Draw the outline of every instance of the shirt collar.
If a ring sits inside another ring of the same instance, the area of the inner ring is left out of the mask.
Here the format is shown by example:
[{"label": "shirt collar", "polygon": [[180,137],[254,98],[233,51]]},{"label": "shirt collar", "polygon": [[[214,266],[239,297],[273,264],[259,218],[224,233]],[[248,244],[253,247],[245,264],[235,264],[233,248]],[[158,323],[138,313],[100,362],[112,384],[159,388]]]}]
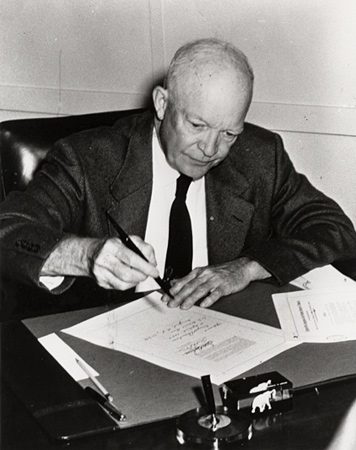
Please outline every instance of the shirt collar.
[{"label": "shirt collar", "polygon": [[175,183],[180,173],[174,169],[169,165],[167,161],[163,150],[160,145],[155,128],[154,127],[152,139],[153,157],[153,174],[155,181],[161,186],[166,186],[172,183]]}]

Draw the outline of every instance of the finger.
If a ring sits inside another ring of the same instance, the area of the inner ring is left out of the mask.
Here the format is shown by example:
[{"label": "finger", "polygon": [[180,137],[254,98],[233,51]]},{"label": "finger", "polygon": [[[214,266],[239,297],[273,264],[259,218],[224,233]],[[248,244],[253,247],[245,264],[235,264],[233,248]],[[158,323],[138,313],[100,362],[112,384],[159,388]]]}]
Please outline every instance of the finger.
[{"label": "finger", "polygon": [[[158,269],[152,263],[147,261],[125,246],[121,242],[121,247],[115,256],[123,265],[136,270],[146,276],[151,276],[155,278],[159,276]],[[119,270],[121,267],[119,265]]]},{"label": "finger", "polygon": [[98,265],[93,268],[93,274],[98,284],[105,288],[114,289],[125,290],[135,286],[140,282],[144,281],[148,277],[139,271],[134,268],[122,264],[115,267],[112,266],[104,267]]},{"label": "finger", "polygon": [[191,294],[185,298],[179,300],[179,304],[175,306],[179,306],[182,310],[188,310],[198,302],[203,299],[204,299],[209,295],[209,291],[206,290],[201,287],[197,289]]},{"label": "finger", "polygon": [[198,279],[199,279],[198,284],[202,284],[201,283],[206,281],[207,279],[202,268],[197,268],[193,270],[190,273],[183,277],[179,279],[173,280],[172,283],[171,294],[175,295],[179,294],[186,286]]},{"label": "finger", "polygon": [[207,296],[210,292],[213,286],[209,280],[207,282],[202,279],[198,277],[187,284],[184,287],[179,293],[174,296],[174,300],[170,300],[167,305],[170,307],[178,307],[178,306],[182,309],[188,309],[192,307],[196,303],[203,298]]},{"label": "finger", "polygon": [[108,270],[105,269],[95,270],[94,276],[98,285],[106,289],[112,289],[124,291],[134,287],[137,283],[130,282],[126,282],[120,279]]},{"label": "finger", "polygon": [[209,307],[222,297],[226,296],[233,293],[238,292],[242,290],[246,287],[248,283],[243,282],[236,284],[232,284],[225,278],[213,277],[207,283],[208,287],[210,284],[210,291],[202,301],[199,305],[204,308]]},{"label": "finger", "polygon": [[108,272],[109,272],[120,281],[134,285],[135,285],[144,280],[151,274],[155,277],[158,272],[156,268],[126,247],[119,239],[115,238],[107,241],[103,246],[96,256],[93,262],[92,272],[95,278],[103,283]]},{"label": "finger", "polygon": [[200,304],[200,307],[207,308],[211,306],[223,296],[223,295],[219,289],[216,289],[209,293]]},{"label": "finger", "polygon": [[138,236],[130,236],[130,237],[135,244],[152,265],[157,266],[157,263],[154,250],[152,246],[144,241]]},{"label": "finger", "polygon": [[[161,301],[165,303],[168,303],[172,298],[172,297],[168,295],[165,293],[164,293],[161,298]],[[172,295],[174,298],[174,296],[171,291],[171,289],[169,289],[169,291]]]},{"label": "finger", "polygon": [[133,267],[126,265],[120,265],[120,267],[116,269],[113,270],[113,275],[118,278],[124,282],[128,283],[132,283],[135,285],[147,279],[147,275]]},{"label": "finger", "polygon": [[[182,288],[190,281],[194,279],[196,275],[194,274],[194,270],[184,277],[180,279],[175,279],[170,281],[171,288],[170,289],[170,293],[174,296],[181,291]],[[166,294],[164,294],[161,299],[164,302],[168,303],[171,299],[171,297]]]}]

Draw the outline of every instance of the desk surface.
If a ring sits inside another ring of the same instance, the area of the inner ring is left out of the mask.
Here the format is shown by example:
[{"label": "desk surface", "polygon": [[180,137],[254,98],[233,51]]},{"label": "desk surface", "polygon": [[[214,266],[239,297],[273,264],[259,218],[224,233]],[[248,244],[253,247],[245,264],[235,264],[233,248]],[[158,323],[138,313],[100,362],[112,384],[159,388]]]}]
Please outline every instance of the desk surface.
[{"label": "desk surface", "polygon": [[[125,427],[177,416],[192,408],[201,406],[201,384],[199,379],[165,369],[129,355],[111,349],[100,347],[61,332],[61,330],[107,310],[107,306],[90,309],[30,319],[24,322],[36,337],[40,337],[55,332],[86,361],[100,373],[99,379],[110,392],[128,418]],[[243,376],[252,375],[275,371],[279,372],[293,383],[295,388],[356,373],[356,341],[325,344],[302,344],[278,355],[262,364],[243,374]],[[243,292],[222,299],[215,307],[219,311],[279,328],[279,323],[271,295],[277,288],[269,283],[255,283]],[[215,389],[216,398],[219,399],[219,391]],[[81,383],[91,385],[89,381]]]},{"label": "desk surface", "polygon": [[[160,368],[122,353],[98,347],[60,332],[61,337],[95,368],[100,372],[100,380],[112,393],[115,399],[121,399],[120,406],[129,418],[127,426],[135,425],[137,412],[140,411],[139,423],[151,422],[153,410],[156,422],[145,426],[123,429],[113,434],[76,442],[73,448],[98,448],[99,442],[101,448],[144,448],[175,448],[174,420],[162,420],[168,417],[174,417],[201,404],[199,380]],[[288,449],[325,448],[342,415],[356,395],[356,380],[323,387],[324,396],[317,396],[313,390],[301,390],[296,397],[293,411],[267,420],[269,427],[256,432],[248,448],[260,448],[258,444],[263,442],[263,448],[286,448],[285,434],[289,434]],[[277,370],[292,381],[295,387],[299,387],[333,378],[356,373],[356,343],[351,341],[343,343],[323,344],[303,344],[284,353],[248,372],[254,374]],[[5,385],[2,392],[2,449],[41,448],[52,448],[35,422]],[[270,294],[277,291],[275,287],[265,283],[256,283],[242,293],[222,299],[216,306],[217,310],[278,327],[279,323]],[[104,307],[58,314],[26,320],[26,325],[37,337],[60,330],[108,309]],[[300,428],[303,423],[311,441],[319,444],[306,447]],[[335,395],[339,402],[331,411],[329,403]],[[21,437],[23,432],[28,435],[30,429],[31,440],[27,441]],[[263,436],[268,436],[268,442],[261,440]],[[53,443],[53,449],[61,444]],[[323,431],[318,430],[322,423]]]},{"label": "desk surface", "polygon": [[[325,449],[337,430],[341,420],[356,397],[356,379],[319,386],[318,391],[314,389],[306,389],[295,393],[293,401],[293,409],[281,415],[268,416],[254,423],[253,435],[248,444],[249,450],[314,450]],[[175,419],[152,423],[148,425],[120,430],[116,432],[93,436],[88,439],[72,441],[70,445],[58,442],[50,441],[27,411],[23,407],[21,403],[7,387],[3,384],[1,395],[1,450],[57,450],[68,448],[75,450],[95,450],[99,449],[132,450],[190,450],[190,446],[180,446],[175,440]],[[242,448],[237,445],[231,448]]]}]

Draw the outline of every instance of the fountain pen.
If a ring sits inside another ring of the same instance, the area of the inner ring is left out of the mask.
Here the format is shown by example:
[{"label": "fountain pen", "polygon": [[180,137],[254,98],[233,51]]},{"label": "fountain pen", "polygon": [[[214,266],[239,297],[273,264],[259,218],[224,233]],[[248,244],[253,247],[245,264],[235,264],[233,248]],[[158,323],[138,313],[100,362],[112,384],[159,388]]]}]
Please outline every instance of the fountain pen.
[{"label": "fountain pen", "polygon": [[[112,217],[107,211],[106,216],[111,223],[115,229],[124,245],[142,258],[146,261],[149,262],[140,250],[134,243],[127,234]],[[168,282],[164,280],[159,277],[155,278],[155,280],[162,289],[164,293],[166,293],[170,298],[174,298],[170,291],[170,286]]]}]

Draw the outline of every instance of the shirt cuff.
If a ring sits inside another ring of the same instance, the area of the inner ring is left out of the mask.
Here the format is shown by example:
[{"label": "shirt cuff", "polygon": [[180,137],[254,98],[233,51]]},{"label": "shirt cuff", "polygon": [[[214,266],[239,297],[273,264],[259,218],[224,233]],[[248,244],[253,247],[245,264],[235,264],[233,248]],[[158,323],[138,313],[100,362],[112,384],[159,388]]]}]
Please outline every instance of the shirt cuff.
[{"label": "shirt cuff", "polygon": [[40,283],[42,283],[48,290],[52,291],[63,283],[65,277],[63,276],[41,276],[39,279]]}]

